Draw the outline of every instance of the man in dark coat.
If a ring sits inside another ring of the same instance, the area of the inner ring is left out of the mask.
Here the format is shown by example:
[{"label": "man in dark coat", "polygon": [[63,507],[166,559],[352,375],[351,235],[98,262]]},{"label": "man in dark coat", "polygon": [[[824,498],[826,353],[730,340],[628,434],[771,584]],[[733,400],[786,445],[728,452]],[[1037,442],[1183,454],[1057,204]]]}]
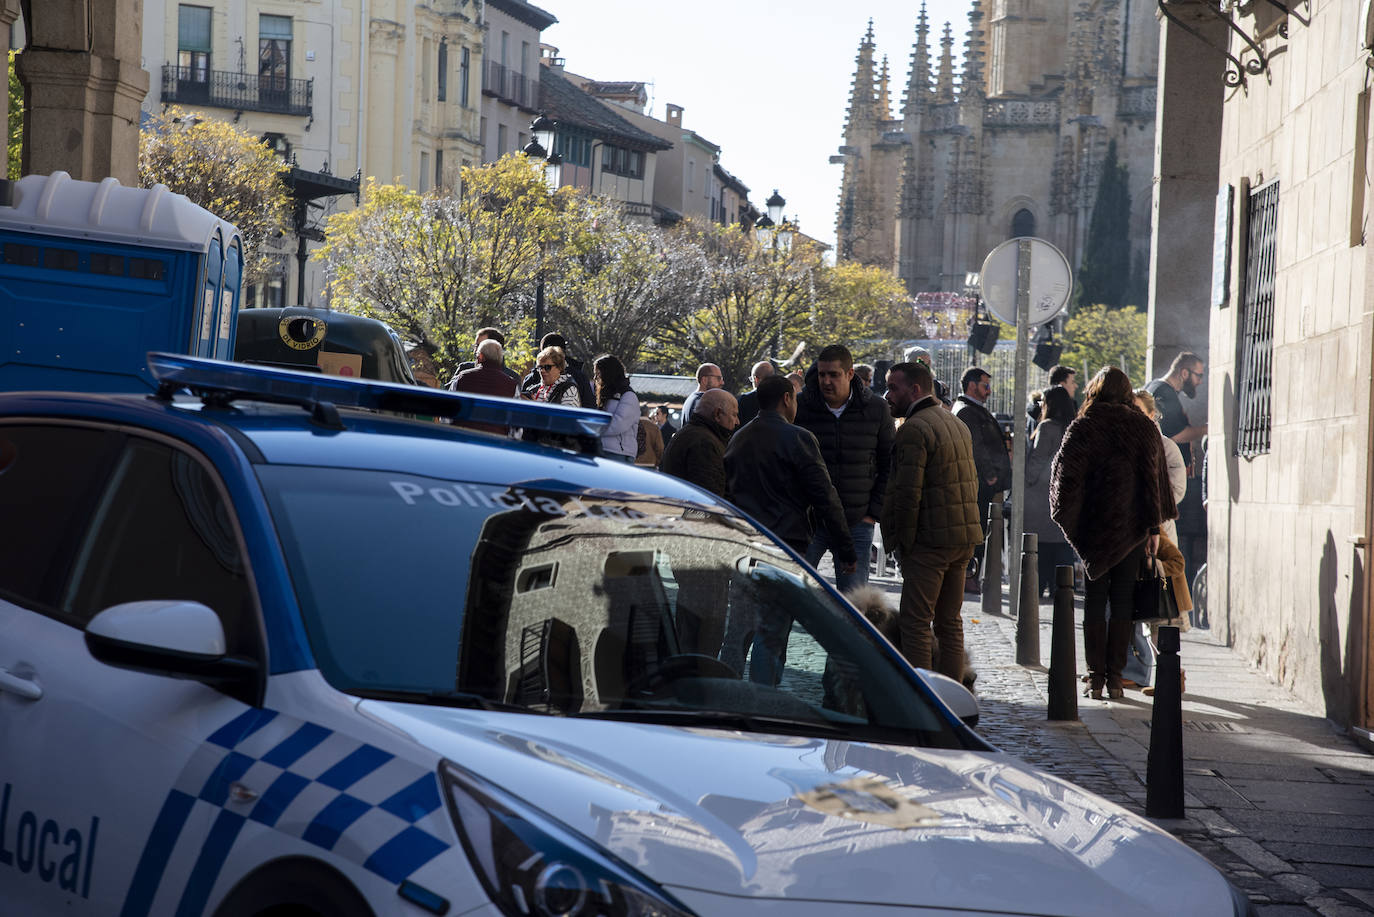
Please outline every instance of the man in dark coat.
[{"label": "man in dark coat", "polygon": [[667,442],[658,470],[690,482],[723,498],[727,497],[728,491],[724,457],[727,442],[738,423],[737,405],[734,396],[722,389],[714,389],[703,393],[693,417]]},{"label": "man in dark coat", "polygon": [[[544,335],[540,342],[539,351],[551,347],[557,347],[563,350],[565,357],[565,370],[572,378],[577,386],[580,402],[583,407],[590,407],[596,404],[595,392],[583,368],[583,362],[572,357],[564,336],[556,332],[551,332]],[[543,383],[536,366],[520,381],[520,393],[528,398]]]},{"label": "man in dark coat", "polygon": [[[1000,424],[985,405],[991,393],[990,376],[983,368],[974,366],[966,371],[961,380],[962,394],[956,398],[952,412],[968,427],[972,440],[974,457],[979,477],[979,487],[977,497],[978,511],[985,538],[987,531],[987,506],[991,503],[1002,503],[1002,493],[1012,485],[1011,461],[1006,448],[1006,441]],[[973,553],[978,565],[970,570],[966,591],[975,593],[979,591],[977,572],[981,564],[985,546],[980,543]],[[991,582],[1000,582],[1001,570],[986,572],[986,576],[997,578]]]},{"label": "man in dark coat", "polygon": [[[514,375],[504,370],[502,345],[494,339],[488,338],[479,344],[477,350],[477,365],[458,374],[451,385],[452,390],[498,397],[514,398],[516,393],[517,381]],[[462,426],[508,436],[509,428],[501,425],[478,423],[466,423]]]},{"label": "man in dark coat", "polygon": [[[809,379],[798,399],[796,423],[816,436],[830,478],[839,495],[844,511],[849,538],[860,563],[852,574],[837,573],[836,586],[842,593],[868,582],[870,552],[887,485],[895,422],[886,403],[866,386],[856,383],[851,352],[841,345],[829,345],[819,353],[814,377]],[[838,555],[827,532],[818,530],[804,553],[809,564],[817,565],[828,549],[836,559]]]},{"label": "man in dark coat", "polygon": [[759,412],[757,391],[759,383],[765,378],[773,375],[775,370],[771,362],[765,360],[755,363],[751,371],[752,391],[742,394],[739,398],[740,425],[748,424]]},{"label": "man in dark coat", "polygon": [[[737,505],[799,553],[805,551],[813,535],[811,517],[818,519],[836,547],[837,568],[851,574],[857,561],[839,497],[830,480],[815,436],[793,423],[797,410],[796,396],[789,379],[775,376],[762,380],[758,389],[760,411],[757,417],[733,436],[725,452],[725,466],[731,497]],[[791,616],[787,609],[761,609],[749,672],[752,681],[777,685],[786,659],[786,641],[791,628]]]},{"label": "man in dark coat", "polygon": [[658,425],[664,445],[666,446],[678,429],[671,421],[670,414],[667,405],[658,405],[654,410],[652,414],[653,421]]},{"label": "man in dark coat", "polygon": [[[494,327],[485,327],[477,331],[474,342],[474,356],[477,356],[484,341],[493,340],[503,348],[505,344],[505,336],[500,330]],[[466,371],[476,368],[479,360],[461,362],[456,371],[454,379],[450,381],[448,388],[454,391],[460,390],[456,387],[457,376]],[[503,357],[499,364],[499,369],[518,384],[519,378],[518,374],[504,366]]]},{"label": "man in dark coat", "polygon": [[892,449],[892,469],[881,520],[884,545],[898,553],[904,579],[899,609],[900,650],[914,667],[932,667],[932,631],[939,640],[938,671],[960,681],[966,668],[961,613],[963,576],[975,544],[981,543],[981,530],[976,506],[977,472],[968,429],[952,417],[933,395],[934,379],[925,363],[900,363],[889,370],[885,398],[893,415],[905,418]]}]

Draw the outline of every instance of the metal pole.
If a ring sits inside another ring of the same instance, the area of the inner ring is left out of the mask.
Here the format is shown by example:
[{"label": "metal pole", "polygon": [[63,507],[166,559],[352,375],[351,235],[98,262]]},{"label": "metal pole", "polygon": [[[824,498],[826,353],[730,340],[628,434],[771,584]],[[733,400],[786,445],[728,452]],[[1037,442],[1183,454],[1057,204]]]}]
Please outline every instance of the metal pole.
[{"label": "metal pole", "polygon": [[1016,660],[1019,665],[1040,665],[1039,612],[1039,596],[1037,564],[1038,537],[1036,533],[1023,533],[1022,538],[1022,550],[1020,562],[1020,591],[1017,609]]},{"label": "metal pole", "polygon": [[[1013,417],[1012,490],[1011,546],[1019,545],[1024,531],[1024,506],[1026,443],[1026,427],[1021,413],[1027,400],[1029,357],[1028,353],[1031,267],[1033,240],[1023,237],[1017,244],[1017,340],[1015,356],[1013,404],[1008,413]],[[1011,564],[1009,572],[1009,587],[1010,615],[1017,616],[1019,596],[1019,565]]]},{"label": "metal pole", "polygon": [[1047,719],[1055,721],[1078,721],[1076,655],[1074,631],[1074,570],[1072,566],[1062,565],[1056,567],[1056,586],[1054,597],[1050,666],[1049,670]]},{"label": "metal pole", "polygon": [[1160,626],[1157,637],[1159,653],[1155,670],[1155,693],[1151,718],[1150,743],[1147,754],[1147,773],[1146,816],[1154,818],[1184,818],[1184,797],[1181,692],[1180,628],[1172,626]]},{"label": "metal pole", "polygon": [[537,279],[535,305],[535,346],[538,347],[543,338],[544,332],[545,298],[545,288],[544,279],[541,272]]},{"label": "metal pole", "polygon": [[988,533],[986,541],[982,572],[983,576],[981,588],[981,606],[984,614],[1002,614],[1001,580],[1003,525],[1002,507],[1000,503],[989,503],[986,509],[988,518]]}]

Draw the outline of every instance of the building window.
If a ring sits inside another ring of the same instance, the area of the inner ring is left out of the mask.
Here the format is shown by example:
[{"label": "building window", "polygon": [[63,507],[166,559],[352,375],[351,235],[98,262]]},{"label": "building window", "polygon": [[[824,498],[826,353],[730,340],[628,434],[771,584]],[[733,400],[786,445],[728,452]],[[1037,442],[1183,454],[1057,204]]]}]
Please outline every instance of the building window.
[{"label": "building window", "polygon": [[498,158],[506,153],[508,148],[507,140],[508,130],[507,125],[503,124],[498,124],[497,131],[497,143],[496,154]]},{"label": "building window", "polygon": [[292,18],[265,14],[259,14],[259,80],[260,91],[286,93],[289,87],[292,34]]},{"label": "building window", "polygon": [[178,80],[206,84],[210,68],[212,12],[211,8],[181,4],[178,10]]},{"label": "building window", "polygon": [[487,141],[487,118],[483,115],[479,122],[479,144],[485,148]]},{"label": "building window", "polygon": [[526,75],[530,74],[530,63],[529,59],[530,53],[530,45],[528,41],[523,41],[521,48],[521,74]]},{"label": "building window", "polygon": [[440,40],[438,51],[437,76],[437,101],[444,103],[447,99],[447,85],[448,53],[447,38]]},{"label": "building window", "polygon": [[284,134],[273,132],[263,134],[262,141],[279,159],[289,162],[291,154],[291,144]]},{"label": "building window", "polygon": [[1028,237],[1035,237],[1036,221],[1033,213],[1024,208],[1019,210],[1014,214],[1011,225],[1011,238]]},{"label": "building window", "polygon": [[508,59],[510,36],[508,32],[503,31],[501,34],[500,49],[500,56],[499,63],[503,68],[508,66]]},{"label": "building window", "polygon": [[696,172],[696,163],[694,159],[689,159],[687,169],[687,191],[691,192],[695,190],[694,185],[694,179]]},{"label": "building window", "polygon": [[441,190],[445,187],[444,174],[444,151],[441,149],[436,151],[435,157],[434,183],[436,188]]},{"label": "building window", "polygon": [[470,50],[465,47],[461,49],[459,70],[460,88],[460,104],[465,107],[469,107],[470,61]]},{"label": "building window", "polygon": [[1273,371],[1273,344],[1279,181],[1274,181],[1251,191],[1248,201],[1248,229],[1246,241],[1244,298],[1239,315],[1236,454],[1245,457],[1269,453],[1271,441],[1271,398]]}]

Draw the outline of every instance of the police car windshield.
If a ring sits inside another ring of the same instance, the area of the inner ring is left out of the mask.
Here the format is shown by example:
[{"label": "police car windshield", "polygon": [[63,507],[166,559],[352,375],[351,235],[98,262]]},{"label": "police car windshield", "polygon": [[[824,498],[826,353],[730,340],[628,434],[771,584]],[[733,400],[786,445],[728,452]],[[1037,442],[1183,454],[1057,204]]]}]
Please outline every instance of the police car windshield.
[{"label": "police car windshield", "polygon": [[503,710],[661,721],[707,724],[716,716],[725,729],[757,722],[760,730],[833,736],[837,727],[856,738],[955,747],[963,744],[880,643],[800,565],[744,520],[651,497],[558,492],[533,486],[483,484],[386,472],[260,465],[259,472],[283,544],[315,658],[325,678],[338,689],[361,696],[443,703],[446,696],[478,697]]}]

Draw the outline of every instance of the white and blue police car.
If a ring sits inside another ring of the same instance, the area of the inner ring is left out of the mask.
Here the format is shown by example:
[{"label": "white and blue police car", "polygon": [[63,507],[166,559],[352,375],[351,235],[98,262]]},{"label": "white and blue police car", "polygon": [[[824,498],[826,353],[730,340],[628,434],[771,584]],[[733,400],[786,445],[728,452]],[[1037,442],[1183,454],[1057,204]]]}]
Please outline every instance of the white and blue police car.
[{"label": "white and blue police car", "polygon": [[[0,913],[28,915],[522,915],[586,917],[776,914],[1216,915],[1246,913],[1246,903],[1205,859],[1142,819],[988,747],[813,570],[732,507],[680,481],[595,456],[606,414],[166,355],[149,355],[156,395],[1,394],[0,411]],[[470,422],[535,430],[551,443],[527,443],[462,427]]]}]

